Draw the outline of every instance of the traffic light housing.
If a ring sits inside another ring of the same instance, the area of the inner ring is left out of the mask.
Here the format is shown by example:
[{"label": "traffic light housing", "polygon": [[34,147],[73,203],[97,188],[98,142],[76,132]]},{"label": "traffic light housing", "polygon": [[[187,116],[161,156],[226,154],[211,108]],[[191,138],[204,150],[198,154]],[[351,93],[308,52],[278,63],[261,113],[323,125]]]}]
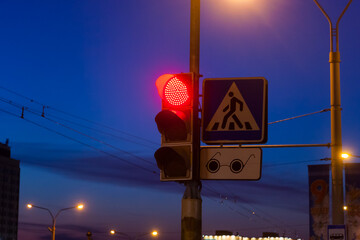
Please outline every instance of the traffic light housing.
[{"label": "traffic light housing", "polygon": [[155,119],[158,129],[161,134],[161,146],[154,154],[157,164],[160,170],[160,181],[183,181],[192,179],[192,157],[193,127],[194,77],[194,73],[182,73],[180,74],[165,74],[159,77],[156,81],[156,86],[159,94],[162,100],[162,110],[156,115]]}]

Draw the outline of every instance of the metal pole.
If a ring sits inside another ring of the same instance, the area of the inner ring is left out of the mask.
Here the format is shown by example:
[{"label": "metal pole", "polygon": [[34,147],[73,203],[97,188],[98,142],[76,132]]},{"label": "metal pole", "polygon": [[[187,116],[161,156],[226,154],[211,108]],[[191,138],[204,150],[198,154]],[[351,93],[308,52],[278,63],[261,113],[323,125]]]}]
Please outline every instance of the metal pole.
[{"label": "metal pole", "polygon": [[332,224],[344,224],[343,200],[343,165],[341,157],[342,147],[341,124],[341,109],[340,86],[340,54],[337,50],[337,52],[330,52],[329,56],[330,68],[330,80],[331,102],[331,152],[332,186]]},{"label": "metal pole", "polygon": [[54,217],[53,221],[52,232],[52,240],[55,240],[55,226],[56,220]]},{"label": "metal pole", "polygon": [[200,147],[200,140],[199,107],[199,60],[200,38],[200,0],[191,0],[190,19],[190,59],[189,70],[194,73],[194,84],[193,107],[193,141],[192,148],[193,170],[193,180],[186,182],[186,189],[183,196],[182,203],[181,226],[181,240],[201,240],[202,232],[202,202],[200,194],[201,187],[201,183],[199,179],[199,169]]},{"label": "metal pole", "polygon": [[[352,1],[350,0],[342,12],[337,21],[335,29],[333,26],[330,18],[317,0],[313,0],[315,2],[329,22],[330,28],[330,51],[329,55],[330,71],[330,87],[331,109],[331,151],[332,189],[332,224],[337,224],[341,225],[344,224],[344,215],[343,206],[344,202],[343,181],[343,164],[341,156],[342,148],[341,123],[341,106],[340,83],[340,57],[338,35],[338,25],[342,17]],[[334,37],[336,42],[336,48],[334,52],[333,43]]]}]

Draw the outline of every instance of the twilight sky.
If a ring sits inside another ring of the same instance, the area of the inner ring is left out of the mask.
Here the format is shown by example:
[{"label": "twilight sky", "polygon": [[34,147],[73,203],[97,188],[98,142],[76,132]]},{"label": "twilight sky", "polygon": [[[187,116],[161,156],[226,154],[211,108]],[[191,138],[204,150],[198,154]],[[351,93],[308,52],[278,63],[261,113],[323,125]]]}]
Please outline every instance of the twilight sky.
[{"label": "twilight sky", "polygon": [[[153,154],[160,145],[160,137],[154,119],[162,106],[155,85],[156,78],[163,74],[189,71],[189,28],[190,0],[124,0],[32,1],[4,0],[0,3],[0,142],[9,138],[13,158],[20,160],[21,172],[19,215],[19,240],[49,239],[50,215],[38,209],[26,210],[27,202],[56,210],[84,202],[85,208],[83,212],[71,211],[62,212],[57,221],[57,240],[85,239],[86,231],[92,231],[95,240],[111,239],[107,233],[111,227],[132,236],[140,236],[156,228],[160,234],[159,239],[180,239],[181,199],[185,188],[180,183],[161,183]],[[329,81],[329,25],[312,0],[201,0],[200,73],[206,78],[264,76],[269,82],[269,122],[330,108]],[[328,148],[284,148],[280,149],[263,149],[262,179],[256,182],[238,181],[203,181],[203,234],[213,234],[215,230],[230,230],[244,236],[260,236],[263,231],[277,231],[291,237],[308,237],[307,165],[321,163],[319,159],[331,156]],[[341,80],[343,145],[346,151],[359,155],[360,115],[360,80],[360,64],[359,1],[354,1],[340,23]],[[269,126],[268,144],[330,143],[330,113],[326,112]],[[342,0],[321,0],[323,6],[335,20],[348,1]],[[20,119],[21,107],[25,107],[24,118]],[[45,117],[41,117],[44,105]]]}]

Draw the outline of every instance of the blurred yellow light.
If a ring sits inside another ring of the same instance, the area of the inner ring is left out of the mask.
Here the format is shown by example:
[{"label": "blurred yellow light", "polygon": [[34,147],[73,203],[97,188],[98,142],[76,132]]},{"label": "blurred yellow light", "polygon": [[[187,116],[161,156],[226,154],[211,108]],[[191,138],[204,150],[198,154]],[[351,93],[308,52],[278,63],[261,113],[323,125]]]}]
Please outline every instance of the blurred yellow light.
[{"label": "blurred yellow light", "polygon": [[259,20],[263,20],[268,23],[271,10],[276,7],[277,4],[273,4],[269,3],[274,1],[262,0],[208,0],[205,7],[211,9],[207,10],[211,13],[211,18],[218,23],[225,21],[223,24],[230,24],[235,27],[244,26],[248,26],[249,23],[254,24],[259,23]]},{"label": "blurred yellow light", "polygon": [[110,230],[110,234],[114,235],[116,232],[115,230]]},{"label": "blurred yellow light", "polygon": [[341,157],[345,159],[348,158],[349,158],[349,154],[345,153],[343,153],[342,152]]},{"label": "blurred yellow light", "polygon": [[84,206],[83,204],[79,204],[78,206],[77,204],[77,207],[80,211],[81,210],[85,207]]},{"label": "blurred yellow light", "polygon": [[347,206],[343,206],[343,210],[347,211],[346,210],[349,208]]},{"label": "blurred yellow light", "polygon": [[29,208],[29,209],[33,207],[32,204],[27,204],[27,208]]},{"label": "blurred yellow light", "polygon": [[153,236],[157,236],[158,234],[158,232],[157,231],[153,231],[152,234]]}]

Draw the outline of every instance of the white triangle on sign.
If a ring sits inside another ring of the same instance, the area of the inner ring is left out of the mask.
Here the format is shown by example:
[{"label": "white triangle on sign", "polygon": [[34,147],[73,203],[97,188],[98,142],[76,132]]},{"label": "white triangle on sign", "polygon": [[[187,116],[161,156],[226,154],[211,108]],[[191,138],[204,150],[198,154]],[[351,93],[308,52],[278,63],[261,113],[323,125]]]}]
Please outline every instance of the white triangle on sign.
[{"label": "white triangle on sign", "polygon": [[234,82],[233,82],[211,120],[206,128],[206,131],[251,131],[260,130],[244,99],[238,88]]}]

